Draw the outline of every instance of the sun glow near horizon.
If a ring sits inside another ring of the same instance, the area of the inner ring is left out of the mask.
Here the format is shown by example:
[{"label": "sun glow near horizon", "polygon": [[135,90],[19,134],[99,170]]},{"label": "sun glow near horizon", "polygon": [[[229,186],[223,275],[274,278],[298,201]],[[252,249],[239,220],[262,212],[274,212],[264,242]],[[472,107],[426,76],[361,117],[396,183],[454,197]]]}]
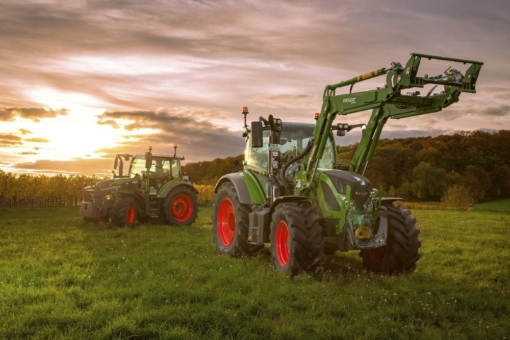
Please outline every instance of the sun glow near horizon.
[{"label": "sun glow near horizon", "polygon": [[91,157],[98,156],[96,150],[103,148],[113,147],[124,139],[119,131],[107,125],[98,125],[96,116],[105,110],[83,107],[79,108],[75,107],[74,109],[68,111],[67,115],[30,124],[26,127],[39,137],[44,138],[49,141],[38,149],[38,154],[33,157],[34,160],[44,159],[49,160],[67,160],[75,158]]}]

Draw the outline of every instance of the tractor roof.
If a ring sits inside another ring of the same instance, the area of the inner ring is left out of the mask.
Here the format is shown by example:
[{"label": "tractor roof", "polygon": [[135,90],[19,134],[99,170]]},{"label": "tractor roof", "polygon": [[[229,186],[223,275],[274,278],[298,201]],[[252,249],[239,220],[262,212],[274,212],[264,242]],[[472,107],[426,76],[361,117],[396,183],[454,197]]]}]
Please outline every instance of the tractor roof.
[{"label": "tractor roof", "polygon": [[[168,158],[181,159],[181,157],[174,157],[174,155],[170,154],[165,154],[153,153],[152,156],[154,158]],[[138,154],[134,156],[139,159],[139,158],[143,159],[145,158],[145,154]]]}]

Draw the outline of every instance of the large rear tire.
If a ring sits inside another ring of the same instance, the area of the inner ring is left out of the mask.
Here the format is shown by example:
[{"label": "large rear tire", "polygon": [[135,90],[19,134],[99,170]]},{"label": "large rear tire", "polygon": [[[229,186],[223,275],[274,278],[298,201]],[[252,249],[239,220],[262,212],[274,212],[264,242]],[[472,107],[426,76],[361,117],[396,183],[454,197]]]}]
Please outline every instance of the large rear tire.
[{"label": "large rear tire", "polygon": [[271,245],[272,261],[276,269],[281,271],[290,276],[294,276],[303,271],[312,271],[318,267],[324,258],[324,239],[322,233],[322,227],[319,222],[319,217],[310,201],[284,202],[277,206],[272,216],[271,229]]},{"label": "large rear tire", "polygon": [[236,190],[231,182],[226,182],[220,186],[215,197],[213,216],[213,239],[217,250],[222,253],[232,257],[238,257],[244,255],[251,256],[256,255],[264,249],[264,244],[255,245],[248,243],[249,225],[249,218],[250,208],[246,205],[240,204]]},{"label": "large rear tire", "polygon": [[191,225],[197,217],[198,211],[199,210],[197,197],[195,193],[191,188],[185,186],[181,186],[172,190],[165,200],[164,206],[165,212],[165,222],[170,225]]},{"label": "large rear tire", "polygon": [[416,227],[416,219],[411,216],[410,211],[392,204],[386,206],[388,219],[388,230],[387,245],[383,247],[367,250],[363,250],[359,253],[363,261],[363,265],[367,270],[378,273],[390,274],[400,274],[413,272],[416,268],[416,263],[420,257],[418,251],[421,245],[418,236],[420,232]]},{"label": "large rear tire", "polygon": [[112,223],[117,226],[133,226],[137,218],[138,212],[137,205],[133,197],[126,196],[122,197],[118,197],[110,211],[110,215]]}]

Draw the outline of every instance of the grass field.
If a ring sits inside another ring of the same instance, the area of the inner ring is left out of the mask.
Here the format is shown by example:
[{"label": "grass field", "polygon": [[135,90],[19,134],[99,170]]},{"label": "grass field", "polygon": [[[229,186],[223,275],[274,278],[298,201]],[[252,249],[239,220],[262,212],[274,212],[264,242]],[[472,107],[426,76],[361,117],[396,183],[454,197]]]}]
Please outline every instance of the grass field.
[{"label": "grass field", "polygon": [[510,214],[506,209],[484,207],[471,211],[419,210],[413,211],[421,231],[422,248],[417,270],[410,275],[391,277],[363,272],[357,252],[338,253],[326,260],[322,269],[313,275],[303,274],[290,279],[272,269],[268,251],[257,258],[231,259],[215,252],[211,231],[211,207],[202,207],[197,223],[189,227],[138,225],[132,228],[115,228],[108,225],[93,225],[82,222],[76,208],[14,209],[0,210],[0,338],[15,339],[39,338],[50,339],[296,339],[510,339]]}]

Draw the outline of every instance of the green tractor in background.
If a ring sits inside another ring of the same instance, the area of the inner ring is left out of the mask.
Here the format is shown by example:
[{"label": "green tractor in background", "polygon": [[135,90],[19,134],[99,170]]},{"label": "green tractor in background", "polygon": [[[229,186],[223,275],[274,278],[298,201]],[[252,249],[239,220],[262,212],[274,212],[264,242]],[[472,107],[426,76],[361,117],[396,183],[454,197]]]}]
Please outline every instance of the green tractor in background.
[{"label": "green tractor in background", "polygon": [[[338,251],[359,250],[363,265],[369,271],[390,274],[408,273],[415,270],[421,244],[415,220],[406,209],[395,203],[403,199],[394,197],[383,197],[381,188],[374,188],[370,180],[363,175],[374,153],[384,125],[389,118],[398,119],[436,112],[458,101],[462,92],[475,93],[475,85],[483,63],[474,61],[413,53],[405,66],[395,62],[388,68],[382,68],[325,88],[321,112],[316,114],[316,124],[288,123],[272,116],[253,121],[250,129],[246,122],[248,108],[243,109],[246,145],[244,170],[223,176],[216,185],[213,215],[213,238],[218,251],[229,256],[255,255],[265,248],[264,243],[271,243],[272,260],[275,268],[291,276],[303,271],[313,271],[320,265],[326,255]],[[354,128],[362,128],[362,137],[350,164],[338,164],[333,130],[341,137]],[[450,66],[443,74],[418,76],[418,69],[423,58],[470,64],[464,74]],[[332,124],[338,115],[346,115],[373,109],[367,124]],[[381,75],[386,75],[386,85],[370,91],[352,92],[353,84]],[[401,93],[403,89],[422,88],[426,85],[433,87],[423,97],[419,91]],[[349,93],[337,95],[335,89],[350,86]],[[436,86],[443,86],[443,92],[433,93]]]},{"label": "green tractor in background", "polygon": [[[83,200],[80,205],[80,214],[85,221],[94,223],[111,221],[115,226],[132,226],[136,221],[143,222],[155,220],[171,225],[191,225],[195,220],[199,211],[197,196],[198,192],[189,181],[188,176],[181,174],[181,162],[185,158],[176,156],[177,145],[174,145],[174,155],[162,154],[152,154],[152,147],[144,154],[133,155],[127,154],[117,154],[114,163],[114,169],[119,171],[117,175],[113,170],[113,178],[99,182],[94,185],[85,187],[83,193]],[[128,173],[124,175],[124,162],[130,161]]]}]

